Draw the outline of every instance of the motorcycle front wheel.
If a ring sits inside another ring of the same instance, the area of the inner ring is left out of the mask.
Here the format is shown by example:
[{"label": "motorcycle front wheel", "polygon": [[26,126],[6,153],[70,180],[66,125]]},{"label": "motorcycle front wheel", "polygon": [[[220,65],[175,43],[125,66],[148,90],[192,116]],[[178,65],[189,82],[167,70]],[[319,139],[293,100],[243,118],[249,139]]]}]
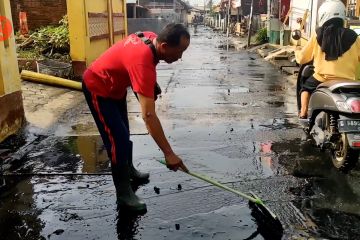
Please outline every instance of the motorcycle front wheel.
[{"label": "motorcycle front wheel", "polygon": [[332,160],[333,164],[336,168],[342,172],[346,173],[353,169],[355,166],[358,160],[359,156],[359,151],[357,150],[351,149],[348,142],[347,137],[345,133],[342,133],[336,145],[335,149],[333,149],[332,156]]}]

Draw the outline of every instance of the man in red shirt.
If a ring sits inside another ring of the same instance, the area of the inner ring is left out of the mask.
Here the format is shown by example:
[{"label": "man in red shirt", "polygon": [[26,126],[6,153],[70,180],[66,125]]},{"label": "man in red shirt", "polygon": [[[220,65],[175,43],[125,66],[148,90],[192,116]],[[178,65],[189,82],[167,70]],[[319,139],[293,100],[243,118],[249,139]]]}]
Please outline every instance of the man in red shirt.
[{"label": "man in red shirt", "polygon": [[190,44],[190,36],[186,28],[181,24],[168,24],[157,37],[155,33],[147,32],[132,34],[123,40],[116,43],[93,62],[83,75],[83,88],[84,94],[101,136],[111,161],[112,175],[117,194],[117,202],[120,206],[132,211],[141,212],[146,212],[146,205],[136,196],[131,187],[130,181],[146,181],[149,177],[149,173],[142,173],[135,169],[132,162],[132,144],[130,137],[126,98],[127,88],[131,87],[137,96],[141,106],[142,116],[150,134],[164,154],[168,168],[175,171],[180,168],[184,171],[188,171],[182,161],[173,151],[164,134],[163,129],[155,111],[155,101],[157,97],[156,89],[156,66],[161,59],[170,64],[177,61]]}]

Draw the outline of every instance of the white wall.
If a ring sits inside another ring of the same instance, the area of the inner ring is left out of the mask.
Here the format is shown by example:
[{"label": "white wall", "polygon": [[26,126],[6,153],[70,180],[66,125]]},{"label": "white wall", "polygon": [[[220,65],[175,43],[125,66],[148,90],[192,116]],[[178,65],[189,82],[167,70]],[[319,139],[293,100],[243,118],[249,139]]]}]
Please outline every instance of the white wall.
[{"label": "white wall", "polygon": [[292,11],[290,17],[290,26],[292,30],[300,28],[300,24],[296,23],[297,18],[303,18],[306,9],[309,9],[309,13],[306,22],[305,29],[303,33],[303,37],[307,39],[310,37],[311,33],[315,31],[317,27],[317,12],[319,7],[324,0],[293,0],[291,1],[291,5]]},{"label": "white wall", "polygon": [[182,19],[180,14],[173,11],[175,10],[171,9],[163,9],[157,8],[159,9],[151,9],[150,12],[152,17],[158,18],[160,17],[166,19],[166,21],[171,22],[180,23]]}]

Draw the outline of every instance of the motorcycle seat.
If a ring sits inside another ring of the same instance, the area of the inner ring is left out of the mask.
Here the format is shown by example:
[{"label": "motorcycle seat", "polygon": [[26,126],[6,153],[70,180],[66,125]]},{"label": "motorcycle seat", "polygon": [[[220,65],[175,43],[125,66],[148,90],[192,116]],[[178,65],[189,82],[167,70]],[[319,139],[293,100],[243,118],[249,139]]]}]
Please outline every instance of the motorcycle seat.
[{"label": "motorcycle seat", "polygon": [[349,88],[360,89],[360,83],[359,81],[349,80],[331,80],[323,83],[318,86],[317,89],[326,88],[333,92],[338,89],[341,88]]}]

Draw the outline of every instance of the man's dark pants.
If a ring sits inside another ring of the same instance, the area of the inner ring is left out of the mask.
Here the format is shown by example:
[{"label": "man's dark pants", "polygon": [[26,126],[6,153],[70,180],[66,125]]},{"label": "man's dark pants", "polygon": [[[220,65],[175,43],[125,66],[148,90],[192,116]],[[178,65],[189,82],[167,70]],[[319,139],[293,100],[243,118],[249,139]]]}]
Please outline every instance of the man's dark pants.
[{"label": "man's dark pants", "polygon": [[113,173],[119,171],[117,170],[128,163],[128,158],[132,153],[130,138],[129,125],[127,109],[126,95],[123,99],[119,100],[97,96],[89,91],[83,82],[83,91],[87,102],[98,129],[100,133],[105,146],[107,150],[108,155],[111,160],[112,169]]}]

